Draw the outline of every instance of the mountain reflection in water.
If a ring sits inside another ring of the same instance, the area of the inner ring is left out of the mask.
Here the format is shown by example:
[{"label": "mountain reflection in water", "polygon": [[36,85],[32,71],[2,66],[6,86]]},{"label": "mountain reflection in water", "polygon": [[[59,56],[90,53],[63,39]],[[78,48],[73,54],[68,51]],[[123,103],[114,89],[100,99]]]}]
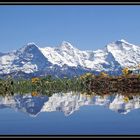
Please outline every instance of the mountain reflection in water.
[{"label": "mountain reflection in water", "polygon": [[64,116],[68,116],[70,115],[76,111],[82,106],[89,105],[98,105],[103,106],[115,112],[122,114],[126,114],[132,110],[140,108],[140,96],[138,95],[132,95],[130,99],[124,95],[119,94],[103,95],[104,96],[96,95],[91,95],[83,94],[76,92],[71,92],[67,93],[56,93],[49,97],[45,95],[32,96],[31,94],[22,95],[18,94],[16,94],[12,96],[8,95],[4,97],[1,96],[0,99],[0,109],[9,108],[11,108],[17,111],[23,112],[29,114],[29,116],[34,117],[36,117],[39,113],[43,112],[47,112],[58,111],[62,112],[66,115]]}]

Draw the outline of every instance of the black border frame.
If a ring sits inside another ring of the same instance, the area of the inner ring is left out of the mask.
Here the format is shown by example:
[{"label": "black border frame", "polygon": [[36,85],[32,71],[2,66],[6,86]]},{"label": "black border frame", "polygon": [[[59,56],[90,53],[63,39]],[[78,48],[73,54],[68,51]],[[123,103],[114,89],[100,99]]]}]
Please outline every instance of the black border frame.
[{"label": "black border frame", "polygon": [[[36,0],[36,2],[31,0],[17,1],[12,1],[1,0],[0,2],[0,6],[7,5],[38,5],[134,5],[139,5],[140,7],[140,1],[132,1],[134,2],[128,1],[130,2],[122,1],[119,2],[115,0],[111,1],[111,0],[106,1],[104,0],[94,0],[94,2],[90,1],[85,1],[87,2],[82,1],[78,1],[72,0],[71,1],[67,0],[56,1],[52,0],[47,0],[47,2],[42,1],[38,2]],[[31,138],[140,138],[140,134],[138,135],[0,135],[0,138]]]},{"label": "black border frame", "polygon": [[85,2],[83,1],[73,1],[75,0],[71,1],[67,0],[68,1],[59,1],[47,0],[47,2],[41,1],[39,2],[35,1],[33,2],[32,0],[30,1],[26,0],[22,1],[18,2],[20,1],[12,1],[14,2],[3,0],[3,1],[1,0],[0,3],[0,5],[140,5],[140,1],[136,1],[130,2],[132,1],[127,2],[123,1],[123,0],[119,2],[119,1],[114,0],[111,2],[112,1],[98,0],[94,0],[94,2],[90,1]]}]

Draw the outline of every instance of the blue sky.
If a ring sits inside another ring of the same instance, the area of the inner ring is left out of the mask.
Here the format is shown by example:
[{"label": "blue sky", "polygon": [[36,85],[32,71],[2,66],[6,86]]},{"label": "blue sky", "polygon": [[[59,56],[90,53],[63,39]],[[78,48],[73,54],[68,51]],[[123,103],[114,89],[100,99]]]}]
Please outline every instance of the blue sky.
[{"label": "blue sky", "polygon": [[124,39],[133,44],[140,45],[140,5],[0,5],[0,52],[8,52],[20,48],[29,42],[34,42],[40,47],[52,46],[54,47],[60,45],[63,40],[67,41],[76,47],[82,50],[94,50],[102,48],[107,44],[115,40]]}]

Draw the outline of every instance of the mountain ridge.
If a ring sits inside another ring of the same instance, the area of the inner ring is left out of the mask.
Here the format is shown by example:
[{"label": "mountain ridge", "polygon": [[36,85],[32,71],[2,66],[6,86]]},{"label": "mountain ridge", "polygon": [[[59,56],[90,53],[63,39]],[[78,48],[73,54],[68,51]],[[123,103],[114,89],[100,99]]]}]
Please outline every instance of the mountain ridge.
[{"label": "mountain ridge", "polygon": [[[138,65],[140,62],[140,47],[127,42],[123,39],[112,42],[106,45],[103,49],[99,49],[94,51],[90,50],[86,50],[84,51],[76,48],[70,43],[66,41],[63,41],[61,45],[57,47],[47,47],[41,48],[39,47],[33,42],[28,43],[21,48],[13,52],[5,53],[7,54],[1,53],[0,54],[0,76],[3,77],[2,75],[7,75],[13,73],[20,72],[18,71],[36,76],[45,75],[49,74],[59,76],[66,75],[73,76],[82,74],[86,72],[98,73],[102,71],[103,71],[109,74],[119,74],[121,73],[121,69],[125,67],[130,67]],[[36,75],[32,73],[37,73]]]}]

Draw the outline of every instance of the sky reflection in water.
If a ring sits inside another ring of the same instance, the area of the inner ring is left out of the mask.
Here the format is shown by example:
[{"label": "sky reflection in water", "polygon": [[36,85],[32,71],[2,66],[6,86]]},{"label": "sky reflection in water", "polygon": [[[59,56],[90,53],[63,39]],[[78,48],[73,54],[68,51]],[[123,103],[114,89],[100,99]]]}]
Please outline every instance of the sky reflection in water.
[{"label": "sky reflection in water", "polygon": [[129,98],[124,95],[118,94],[106,95],[102,96],[98,95],[89,95],[71,92],[67,93],[56,93],[49,97],[44,95],[36,96],[31,96],[31,94],[22,95],[18,94],[11,96],[0,97],[0,135],[7,134],[5,135],[11,134],[40,135],[72,135],[72,134],[76,135],[81,134],[85,135],[87,134],[91,135],[104,134],[140,134],[140,121],[139,117],[140,113],[140,96],[138,95],[131,96],[131,98]]}]

